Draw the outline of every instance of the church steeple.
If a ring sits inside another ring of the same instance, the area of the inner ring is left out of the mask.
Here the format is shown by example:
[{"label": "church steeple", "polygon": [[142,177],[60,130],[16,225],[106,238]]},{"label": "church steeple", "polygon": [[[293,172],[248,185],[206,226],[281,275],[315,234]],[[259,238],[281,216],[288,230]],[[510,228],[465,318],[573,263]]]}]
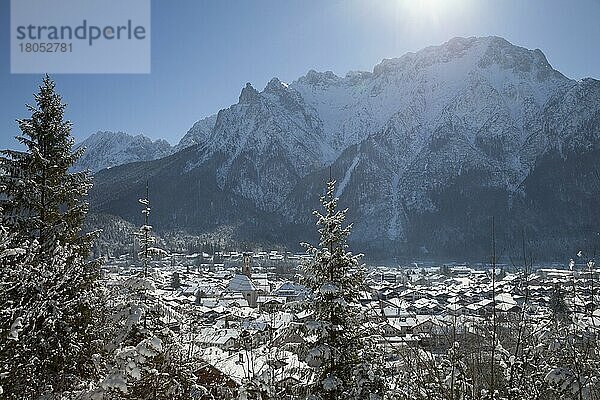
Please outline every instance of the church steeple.
[{"label": "church steeple", "polygon": [[242,274],[248,276],[246,277],[251,278],[252,273],[251,268],[251,262],[252,258],[251,253],[244,253],[243,255]]}]

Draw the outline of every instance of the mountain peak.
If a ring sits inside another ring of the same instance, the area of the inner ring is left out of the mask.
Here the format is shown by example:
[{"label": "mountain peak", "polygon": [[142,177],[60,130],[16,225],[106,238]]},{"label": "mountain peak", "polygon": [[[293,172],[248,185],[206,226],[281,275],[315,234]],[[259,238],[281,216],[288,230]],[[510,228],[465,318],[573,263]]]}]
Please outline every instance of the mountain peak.
[{"label": "mountain peak", "polygon": [[85,152],[77,162],[73,169],[77,171],[88,169],[93,172],[130,162],[151,160],[164,157],[172,153],[173,150],[170,144],[164,139],[153,140],[141,134],[135,135],[131,135],[124,132],[97,131],[75,147],[80,148],[85,148]]},{"label": "mountain peak", "polygon": [[241,103],[248,103],[257,98],[259,93],[258,92],[251,84],[252,83],[247,82],[245,86],[242,90],[239,97],[238,102]]},{"label": "mountain peak", "polygon": [[555,77],[564,79],[564,76],[552,68],[542,51],[538,49],[532,50],[512,44],[506,39],[496,36],[489,36],[485,37],[455,37],[440,45],[427,47],[414,53],[410,52],[398,58],[385,59],[374,67],[373,74],[380,75],[402,70],[421,69],[452,62],[463,62],[466,66],[483,69],[495,66],[504,70],[511,70],[517,73],[531,73],[538,79],[545,79]]},{"label": "mountain peak", "polygon": [[267,84],[264,90],[266,92],[275,92],[284,89],[285,89],[289,86],[287,84],[282,82],[276,77],[273,77]]},{"label": "mountain peak", "polygon": [[304,84],[315,87],[321,87],[337,85],[343,79],[331,71],[319,72],[312,69],[311,68],[306,75],[298,79],[298,83]]}]

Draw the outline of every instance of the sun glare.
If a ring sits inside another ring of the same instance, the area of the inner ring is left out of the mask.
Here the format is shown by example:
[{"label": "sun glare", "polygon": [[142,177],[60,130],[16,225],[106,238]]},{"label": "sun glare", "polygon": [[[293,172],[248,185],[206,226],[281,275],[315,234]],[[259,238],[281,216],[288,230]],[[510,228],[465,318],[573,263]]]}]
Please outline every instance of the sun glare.
[{"label": "sun glare", "polygon": [[400,11],[404,13],[414,22],[439,24],[444,18],[444,14],[448,11],[448,6],[451,1],[447,0],[399,0],[399,5]]}]

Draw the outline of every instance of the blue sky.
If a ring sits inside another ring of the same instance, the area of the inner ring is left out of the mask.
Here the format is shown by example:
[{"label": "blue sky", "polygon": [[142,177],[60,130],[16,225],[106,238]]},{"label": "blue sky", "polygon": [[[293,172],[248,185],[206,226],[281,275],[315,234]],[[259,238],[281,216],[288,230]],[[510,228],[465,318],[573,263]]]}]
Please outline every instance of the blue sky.
[{"label": "blue sky", "polygon": [[[152,138],[165,138],[175,145],[194,122],[236,102],[240,91],[247,81],[260,90],[273,76],[290,82],[310,70],[333,70],[339,76],[351,70],[370,70],[384,58],[398,57],[407,52],[442,43],[455,36],[501,36],[515,44],[530,48],[540,48],[553,66],[571,78],[600,77],[600,0],[557,1],[553,0],[199,0],[154,0],[152,4],[152,73],[147,75],[54,75],[60,93],[68,104],[67,117],[74,122],[74,135],[79,140],[98,130],[119,130],[134,134],[142,133]],[[0,148],[14,147],[18,128],[14,120],[28,115],[23,104],[32,102],[32,95],[41,81],[41,75],[10,75],[9,36],[9,0],[0,0]]]}]

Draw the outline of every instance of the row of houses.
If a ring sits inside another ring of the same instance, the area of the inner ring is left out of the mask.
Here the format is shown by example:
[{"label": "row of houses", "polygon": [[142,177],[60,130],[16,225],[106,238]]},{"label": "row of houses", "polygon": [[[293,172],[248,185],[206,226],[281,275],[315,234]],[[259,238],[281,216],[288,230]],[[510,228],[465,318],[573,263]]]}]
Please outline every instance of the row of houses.
[{"label": "row of houses", "polygon": [[[198,372],[202,379],[225,382],[216,390],[233,390],[267,365],[277,365],[277,385],[294,387],[293,383],[306,379],[307,368],[300,350],[307,339],[299,329],[311,316],[297,304],[311,295],[294,275],[280,276],[266,265],[260,265],[252,254],[234,254],[239,260],[236,266],[202,266],[190,269],[188,265],[154,265],[156,292],[166,324],[178,324],[182,344],[192,354],[206,362]],[[406,347],[420,347],[435,351],[444,351],[457,338],[468,338],[469,343],[480,344],[485,341],[481,328],[494,318],[505,332],[521,319],[548,314],[552,297],[560,290],[570,305],[584,313],[590,304],[592,310],[599,300],[585,275],[562,271],[540,271],[527,276],[517,273],[492,272],[489,268],[481,270],[459,265],[450,267],[371,268],[367,276],[367,289],[361,292],[360,305],[379,334],[379,345],[391,351]],[[128,274],[127,268],[110,268],[110,274]]]}]

